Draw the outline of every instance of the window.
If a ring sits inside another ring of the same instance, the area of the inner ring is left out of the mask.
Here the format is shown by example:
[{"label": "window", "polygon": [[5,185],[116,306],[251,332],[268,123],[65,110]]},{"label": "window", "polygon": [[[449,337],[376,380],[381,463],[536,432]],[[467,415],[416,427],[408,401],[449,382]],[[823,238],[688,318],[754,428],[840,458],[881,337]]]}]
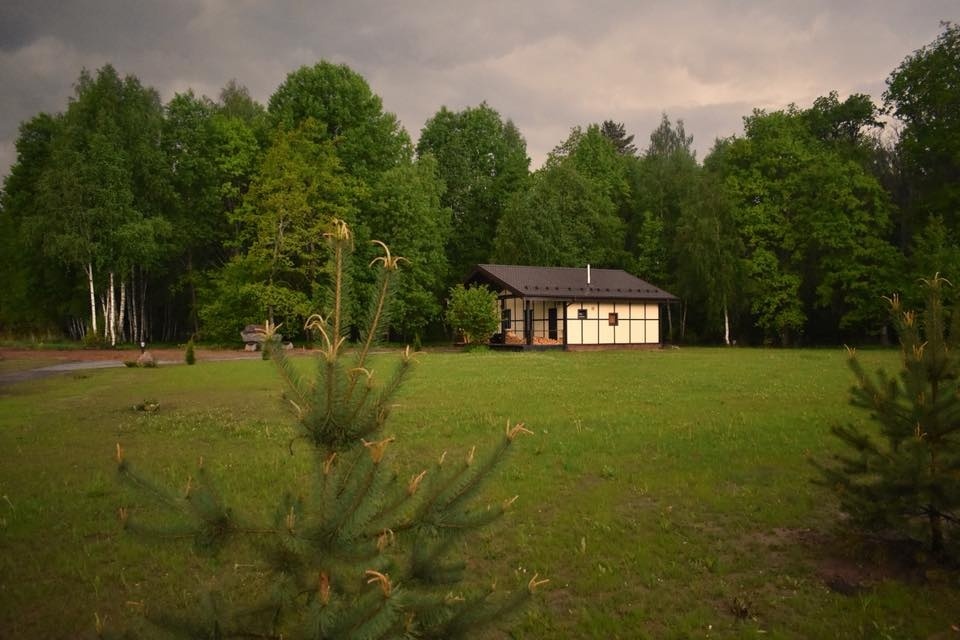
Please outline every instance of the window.
[{"label": "window", "polygon": [[507,308],[503,308],[501,315],[501,331],[505,333],[511,330],[511,309]]},{"label": "window", "polygon": [[585,309],[578,309],[577,312],[577,319],[582,320],[587,319],[587,310]]},{"label": "window", "polygon": [[618,313],[608,313],[608,326],[618,326],[619,324]]}]

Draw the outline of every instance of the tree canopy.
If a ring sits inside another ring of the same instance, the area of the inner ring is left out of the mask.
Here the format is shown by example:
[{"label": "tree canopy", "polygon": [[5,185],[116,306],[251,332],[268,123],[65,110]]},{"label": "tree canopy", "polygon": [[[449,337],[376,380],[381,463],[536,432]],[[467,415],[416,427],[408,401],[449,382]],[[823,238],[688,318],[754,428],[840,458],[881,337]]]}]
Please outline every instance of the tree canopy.
[{"label": "tree canopy", "polygon": [[0,191],[0,275],[0,330],[10,333],[52,332],[90,340],[235,340],[244,324],[274,319],[296,335],[303,320],[329,297],[330,256],[322,249],[321,230],[334,217],[350,222],[356,243],[354,263],[344,268],[356,294],[343,327],[356,338],[378,287],[366,266],[375,256],[370,240],[381,240],[407,261],[384,326],[395,339],[411,340],[443,332],[445,293],[482,262],[622,268],[680,296],[682,303],[664,309],[673,339],[778,344],[854,342],[883,339],[889,327],[881,297],[898,291],[907,302],[920,302],[918,280],[935,272],[958,280],[960,227],[960,28],[947,22],[936,40],[909,55],[890,74],[881,110],[868,95],[831,92],[806,105],[746,115],[743,134],[717,141],[701,164],[683,122],[664,113],[641,149],[625,123],[614,118],[575,126],[532,174],[525,139],[516,125],[486,102],[457,111],[442,106],[423,126],[417,145],[362,76],[345,65],[323,61],[291,71],[263,107],[233,78],[214,99],[185,90],[163,103],[156,91],[110,66],[80,73],[73,95],[60,113],[38,114],[21,124],[16,160]]}]

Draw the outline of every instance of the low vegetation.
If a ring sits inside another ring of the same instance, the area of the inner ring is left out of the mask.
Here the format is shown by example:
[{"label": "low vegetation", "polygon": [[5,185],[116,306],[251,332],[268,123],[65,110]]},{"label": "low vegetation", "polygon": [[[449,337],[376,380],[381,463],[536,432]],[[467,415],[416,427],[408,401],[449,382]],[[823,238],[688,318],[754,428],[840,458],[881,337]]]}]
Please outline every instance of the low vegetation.
[{"label": "low vegetation", "polygon": [[[419,459],[457,451],[502,432],[507,421],[523,416],[533,434],[483,496],[494,502],[520,494],[513,513],[469,541],[470,571],[522,581],[538,573],[552,578],[541,600],[502,625],[515,638],[584,637],[588,638],[777,637],[921,637],[952,633],[960,606],[956,575],[887,546],[870,546],[835,529],[838,507],[826,490],[812,483],[817,473],[807,460],[840,449],[829,425],[865,419],[846,402],[852,381],[841,350],[804,351],[683,349],[652,352],[423,354],[393,413],[391,435]],[[211,561],[193,554],[190,541],[145,545],[121,533],[116,507],[134,497],[117,481],[113,456],[118,439],[144,471],[177,487],[186,483],[200,455],[225,492],[250,504],[271,504],[277,485],[295,483],[310,466],[292,461],[287,447],[294,433],[272,364],[255,359],[184,367],[92,371],[5,387],[0,402],[0,449],[6,452],[0,483],[0,637],[94,637],[97,620],[112,633],[155,633],[142,621],[144,611],[192,605],[222,578],[249,584],[258,578],[252,555],[238,551]],[[895,369],[898,357],[894,351],[859,352],[865,370]],[[147,395],[160,405],[154,413],[133,410]],[[383,368],[393,356],[378,356],[373,368]],[[496,629],[486,637],[507,637]]]}]

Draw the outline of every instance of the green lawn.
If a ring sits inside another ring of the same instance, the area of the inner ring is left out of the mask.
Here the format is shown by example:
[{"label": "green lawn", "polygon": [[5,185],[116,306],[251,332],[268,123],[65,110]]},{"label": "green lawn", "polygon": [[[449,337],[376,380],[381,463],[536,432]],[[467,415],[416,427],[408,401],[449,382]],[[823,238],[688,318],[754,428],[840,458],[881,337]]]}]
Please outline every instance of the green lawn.
[{"label": "green lawn", "polygon": [[[578,638],[898,638],[955,637],[950,625],[960,625],[960,585],[955,574],[890,571],[894,559],[855,553],[835,532],[836,508],[828,493],[809,482],[815,474],[806,457],[825,457],[835,445],[828,433],[830,423],[862,418],[845,404],[850,379],[842,350],[681,349],[648,352],[423,354],[389,426],[404,474],[420,470],[443,451],[462,456],[471,445],[493,444],[509,420],[525,422],[535,435],[523,439],[487,491],[490,501],[521,495],[514,511],[468,544],[471,573],[511,588],[538,573],[552,581],[534,605],[485,637]],[[141,610],[188,605],[220,575],[240,580],[251,556],[242,548],[212,561],[195,556],[188,544],[151,545],[121,533],[115,516],[119,504],[139,505],[116,480],[112,455],[118,440],[139,468],[176,486],[184,484],[200,456],[231,494],[271,509],[283,488],[301,483],[306,457],[287,452],[291,431],[272,364],[250,360],[143,369],[98,370],[0,388],[0,638],[92,638],[96,614],[113,630],[153,635],[141,622]],[[876,351],[860,355],[871,366],[896,367],[896,353]],[[131,407],[147,398],[162,403],[156,414],[137,413]]]}]

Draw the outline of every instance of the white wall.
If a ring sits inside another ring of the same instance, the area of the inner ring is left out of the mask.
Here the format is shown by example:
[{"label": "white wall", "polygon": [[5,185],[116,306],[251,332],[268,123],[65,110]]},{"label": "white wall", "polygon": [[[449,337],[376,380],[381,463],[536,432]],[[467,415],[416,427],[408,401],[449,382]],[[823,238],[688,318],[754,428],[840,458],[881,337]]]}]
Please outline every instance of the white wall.
[{"label": "white wall", "polygon": [[[563,343],[563,326],[564,302],[557,300],[531,300],[529,304],[533,311],[533,337],[551,338],[549,328],[549,309],[555,308],[557,312],[556,339]],[[501,322],[501,331],[506,329],[522,337],[524,336],[524,301],[519,298],[501,298],[501,318],[504,309],[509,309],[511,318],[509,327],[504,327]]]},{"label": "white wall", "polygon": [[[575,345],[608,344],[656,344],[660,342],[659,329],[659,305],[646,303],[604,302],[595,303],[573,303],[567,309],[568,344]],[[586,312],[586,319],[579,319],[577,313],[582,310]],[[611,324],[611,314],[616,314],[615,324]]]},{"label": "white wall", "polygon": [[[567,344],[576,345],[617,344],[656,344],[660,343],[659,326],[659,305],[655,303],[631,302],[598,302],[569,304],[564,311],[565,302],[555,300],[530,300],[534,318],[534,337],[549,338],[548,320],[549,308],[557,308],[557,338],[562,344],[564,336],[564,312],[566,311]],[[524,302],[521,298],[501,297],[500,310],[509,309],[511,318],[509,327],[503,327],[520,337],[524,337]],[[585,320],[578,319],[578,313],[581,309],[586,311],[587,316]],[[617,325],[610,325],[610,316],[617,313]],[[501,296],[509,295],[506,291]]]}]

